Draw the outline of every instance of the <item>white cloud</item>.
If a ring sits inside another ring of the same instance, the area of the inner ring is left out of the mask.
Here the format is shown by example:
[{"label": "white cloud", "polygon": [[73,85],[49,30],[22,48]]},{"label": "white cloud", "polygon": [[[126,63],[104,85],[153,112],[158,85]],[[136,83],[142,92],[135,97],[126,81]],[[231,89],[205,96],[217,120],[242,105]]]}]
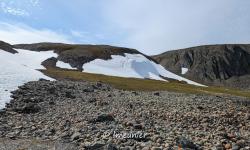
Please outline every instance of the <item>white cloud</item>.
[{"label": "white cloud", "polygon": [[100,45],[99,41],[103,39],[104,39],[104,35],[102,34],[91,33],[89,32],[83,31],[71,30],[71,34],[76,40],[77,41],[82,42],[80,43],[93,44],[99,43]]},{"label": "white cloud", "polygon": [[124,1],[108,0],[103,7],[103,16],[116,31],[121,31],[127,33],[126,37],[120,42],[123,45],[136,48],[147,54],[155,54],[172,49],[175,49],[205,44],[244,43],[250,43],[250,30],[249,26],[250,22],[250,16],[246,15],[249,10],[250,1],[246,0],[239,1],[231,0],[211,0],[207,1],[199,0],[173,0],[128,0]]},{"label": "white cloud", "polygon": [[10,6],[13,4],[13,1],[9,1],[9,2],[2,1],[0,4],[0,7],[3,12],[9,14],[19,16],[29,16],[29,13],[26,11],[22,9],[13,7],[14,6]]},{"label": "white cloud", "polygon": [[8,7],[2,7],[3,12],[6,13],[18,16],[29,16],[30,15],[27,11],[20,9]]},{"label": "white cloud", "polygon": [[35,29],[31,27],[21,24],[16,24],[14,25],[6,23],[1,23],[0,21],[0,40],[13,44],[28,43],[47,42],[55,42],[70,43],[74,43],[69,39],[71,38],[63,34],[57,33],[53,31],[46,29],[38,30],[40,29]]},{"label": "white cloud", "polygon": [[26,17],[31,15],[31,14],[30,10],[35,7],[38,8],[40,3],[40,1],[38,0],[24,0],[20,1],[12,0],[2,0],[0,3],[0,10],[4,13],[16,16]]}]

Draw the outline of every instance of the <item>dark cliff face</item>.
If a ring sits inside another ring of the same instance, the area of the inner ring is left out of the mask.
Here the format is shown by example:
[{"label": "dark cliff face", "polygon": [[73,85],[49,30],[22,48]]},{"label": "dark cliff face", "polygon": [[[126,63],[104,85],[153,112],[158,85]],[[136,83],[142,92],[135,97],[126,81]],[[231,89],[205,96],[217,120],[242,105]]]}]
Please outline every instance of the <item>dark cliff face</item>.
[{"label": "dark cliff face", "polygon": [[18,52],[14,50],[12,45],[9,44],[2,41],[0,41],[0,50],[2,50],[12,53],[13,54]]},{"label": "dark cliff face", "polygon": [[187,73],[183,75],[183,76],[196,81],[200,82],[204,84],[221,86],[222,85],[233,87],[246,88],[250,88],[250,80],[246,81],[244,80],[250,79],[250,45],[238,45],[220,45],[202,46],[184,49],[173,51],[166,52],[159,55],[153,56],[153,58],[167,69],[177,74],[181,74],[181,68],[184,67],[189,69]]},{"label": "dark cliff face", "polygon": [[[111,55],[123,55],[124,57],[124,53],[137,54],[143,54],[136,50],[127,48],[110,46],[106,45],[75,45],[56,43],[38,43],[34,44],[24,44],[14,45],[15,48],[28,49],[28,50],[37,51],[44,51],[53,50],[59,55],[57,59],[66,63],[68,63],[73,67],[77,68],[78,70],[82,70],[82,68],[83,64],[98,58],[99,59],[105,59],[103,60],[111,59]],[[55,64],[54,61],[56,60],[52,59],[46,62],[46,64]],[[150,59],[152,59],[150,57],[146,56]]]}]

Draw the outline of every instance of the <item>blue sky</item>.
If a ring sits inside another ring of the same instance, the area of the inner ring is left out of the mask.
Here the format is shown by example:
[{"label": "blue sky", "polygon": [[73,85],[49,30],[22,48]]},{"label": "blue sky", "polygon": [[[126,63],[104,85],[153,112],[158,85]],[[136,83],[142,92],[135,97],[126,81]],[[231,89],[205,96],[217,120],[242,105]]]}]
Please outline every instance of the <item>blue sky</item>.
[{"label": "blue sky", "polygon": [[10,0],[0,0],[0,40],[13,43],[53,42],[79,43],[86,44],[105,44],[135,48],[147,54],[157,54],[168,50],[208,44],[241,43],[250,43],[250,0],[211,0],[207,1],[201,0],[109,0]]}]

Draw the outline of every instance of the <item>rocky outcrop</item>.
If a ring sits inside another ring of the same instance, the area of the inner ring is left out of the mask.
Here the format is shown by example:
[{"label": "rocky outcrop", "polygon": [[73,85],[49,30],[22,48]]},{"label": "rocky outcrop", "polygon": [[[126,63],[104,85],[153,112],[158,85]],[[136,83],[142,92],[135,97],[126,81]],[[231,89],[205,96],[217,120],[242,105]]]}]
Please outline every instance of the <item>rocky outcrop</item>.
[{"label": "rocky outcrop", "polygon": [[220,86],[226,86],[242,88],[250,88],[250,80],[246,80],[250,78],[250,45],[240,45],[234,44],[236,45],[220,45],[202,46],[172,51],[169,51],[159,55],[153,56],[153,58],[167,69],[177,74],[181,75],[181,68],[188,68],[188,72],[182,76],[204,84]]},{"label": "rocky outcrop", "polygon": [[41,63],[45,68],[55,68],[56,66],[57,60],[58,62],[57,58],[53,57],[51,58],[50,58],[46,60]]},{"label": "rocky outcrop", "polygon": [[3,50],[9,52],[13,54],[18,53],[17,51],[13,49],[13,46],[9,44],[2,41],[0,41],[0,50]]}]

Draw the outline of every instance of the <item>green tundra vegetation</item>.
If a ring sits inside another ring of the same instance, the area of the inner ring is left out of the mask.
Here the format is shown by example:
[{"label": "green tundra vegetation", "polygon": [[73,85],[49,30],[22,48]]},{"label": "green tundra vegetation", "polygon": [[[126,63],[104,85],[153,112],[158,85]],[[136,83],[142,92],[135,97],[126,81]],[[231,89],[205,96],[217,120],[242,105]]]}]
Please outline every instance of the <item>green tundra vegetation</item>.
[{"label": "green tundra vegetation", "polygon": [[39,70],[42,72],[46,75],[47,75],[58,80],[63,80],[68,79],[66,80],[81,81],[88,81],[97,82],[97,81],[109,84],[118,89],[126,90],[141,91],[170,91],[184,93],[197,94],[201,94],[224,95],[231,95],[245,97],[250,98],[250,91],[246,91],[238,89],[227,88],[223,87],[216,87],[212,86],[206,87],[202,87],[191,85],[181,82],[176,81],[172,81],[168,82],[155,80],[145,79],[129,78],[110,76],[98,74],[86,73],[74,70],[63,69],[55,68],[49,68],[45,70]]}]

